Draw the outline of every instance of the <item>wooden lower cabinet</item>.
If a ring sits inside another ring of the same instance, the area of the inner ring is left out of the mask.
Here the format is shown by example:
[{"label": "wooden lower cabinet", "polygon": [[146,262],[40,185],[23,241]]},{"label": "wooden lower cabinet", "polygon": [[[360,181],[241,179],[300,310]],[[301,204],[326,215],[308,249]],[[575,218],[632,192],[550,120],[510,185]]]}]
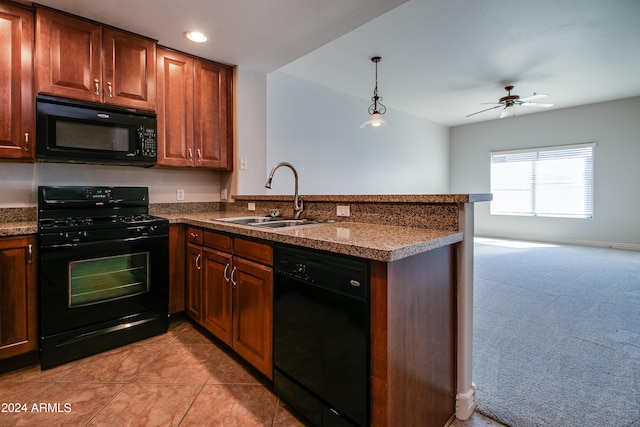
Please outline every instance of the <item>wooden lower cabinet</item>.
[{"label": "wooden lower cabinet", "polygon": [[2,48],[0,59],[0,158],[19,160],[31,160],[35,159],[33,77],[33,43],[34,25],[33,12],[16,4],[0,2],[0,44]]},{"label": "wooden lower cabinet", "polygon": [[271,379],[272,375],[272,338],[273,276],[273,272],[271,267],[240,258],[234,256],[233,264],[236,271],[235,276],[236,283],[233,289],[233,347],[236,352],[261,372]]},{"label": "wooden lower cabinet", "polygon": [[189,227],[186,234],[187,244],[187,261],[186,274],[187,278],[186,307],[187,315],[197,322],[231,348],[265,376],[272,379],[272,329],[273,277],[271,247],[266,244]]},{"label": "wooden lower cabinet", "polygon": [[203,247],[203,258],[202,315],[201,324],[209,331],[229,346],[232,346],[233,332],[232,305],[233,291],[231,282],[232,264],[232,257],[230,254]]},{"label": "wooden lower cabinet", "polygon": [[6,237],[0,238],[0,360],[20,355],[36,350],[38,344],[36,311],[37,289],[35,251],[36,240],[35,236],[21,236],[17,237]]}]

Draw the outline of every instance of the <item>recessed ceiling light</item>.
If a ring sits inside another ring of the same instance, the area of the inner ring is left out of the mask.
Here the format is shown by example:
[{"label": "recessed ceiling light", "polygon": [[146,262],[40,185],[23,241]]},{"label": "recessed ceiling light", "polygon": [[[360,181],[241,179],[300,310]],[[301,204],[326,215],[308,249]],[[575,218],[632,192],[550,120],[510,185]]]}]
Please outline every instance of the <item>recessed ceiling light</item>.
[{"label": "recessed ceiling light", "polygon": [[190,31],[184,33],[184,36],[188,39],[194,42],[201,43],[206,42],[209,38],[206,34],[196,31]]}]

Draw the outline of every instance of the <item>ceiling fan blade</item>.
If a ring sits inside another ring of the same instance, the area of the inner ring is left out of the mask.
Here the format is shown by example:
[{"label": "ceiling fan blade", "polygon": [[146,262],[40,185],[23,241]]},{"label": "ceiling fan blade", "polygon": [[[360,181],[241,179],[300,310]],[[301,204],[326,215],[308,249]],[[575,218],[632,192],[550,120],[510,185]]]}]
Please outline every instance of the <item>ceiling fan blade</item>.
[{"label": "ceiling fan blade", "polygon": [[533,100],[543,98],[548,96],[548,95],[540,93],[534,93],[533,95],[523,98],[520,99],[520,101],[528,102]]},{"label": "ceiling fan blade", "polygon": [[510,106],[506,106],[502,112],[499,118],[504,118],[510,116],[514,116],[515,114],[515,107],[512,105],[508,105]]},{"label": "ceiling fan blade", "polygon": [[528,102],[525,102],[520,104],[520,105],[530,107],[543,107],[547,108],[552,106],[555,104],[549,103],[540,103]]},{"label": "ceiling fan blade", "polygon": [[496,106],[483,110],[467,115],[466,117],[469,117],[483,112],[491,110],[497,108],[501,107],[501,105],[496,105]]}]

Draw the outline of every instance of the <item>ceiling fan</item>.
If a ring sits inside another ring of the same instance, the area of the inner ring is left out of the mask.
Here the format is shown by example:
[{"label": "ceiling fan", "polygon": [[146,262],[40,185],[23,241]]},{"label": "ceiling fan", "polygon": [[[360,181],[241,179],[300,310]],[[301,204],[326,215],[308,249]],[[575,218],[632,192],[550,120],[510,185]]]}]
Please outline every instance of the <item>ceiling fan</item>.
[{"label": "ceiling fan", "polygon": [[499,99],[499,102],[495,103],[482,103],[485,104],[497,104],[496,106],[489,108],[468,115],[465,117],[468,117],[487,111],[502,107],[503,109],[500,118],[511,116],[515,116],[515,106],[520,105],[530,107],[550,107],[554,105],[550,103],[544,103],[530,102],[536,99],[547,97],[546,94],[535,93],[532,95],[524,98],[520,98],[519,95],[512,95],[510,91],[514,89],[514,86],[505,86],[505,89],[509,94]]}]

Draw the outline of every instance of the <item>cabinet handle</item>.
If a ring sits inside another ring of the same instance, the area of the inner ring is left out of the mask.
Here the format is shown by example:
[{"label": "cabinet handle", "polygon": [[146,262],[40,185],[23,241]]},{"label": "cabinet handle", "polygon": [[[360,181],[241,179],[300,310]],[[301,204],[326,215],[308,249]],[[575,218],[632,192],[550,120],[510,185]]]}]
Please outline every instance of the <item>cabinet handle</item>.
[{"label": "cabinet handle", "polygon": [[112,88],[112,84],[111,82],[107,82],[108,90],[108,95],[111,99],[113,96]]},{"label": "cabinet handle", "polygon": [[201,258],[201,254],[198,254],[195,261],[196,267],[199,271],[201,268],[200,262]]},{"label": "cabinet handle", "polygon": [[191,232],[190,235],[191,238],[194,239],[198,237],[198,234],[196,233]]},{"label": "cabinet handle", "polygon": [[25,132],[24,137],[25,147],[24,145],[24,150],[28,152],[29,150],[30,152],[30,137],[29,133]]},{"label": "cabinet handle", "polygon": [[100,95],[99,88],[99,81],[98,79],[94,79],[95,87],[94,95]]},{"label": "cabinet handle", "polygon": [[236,280],[235,279],[236,268],[234,265],[231,275],[231,281],[233,286],[235,287],[237,284]]},{"label": "cabinet handle", "polygon": [[224,278],[226,282],[228,282],[230,281],[230,277],[228,275],[228,270],[231,264],[227,263],[224,270],[223,275]]},{"label": "cabinet handle", "polygon": [[193,152],[191,148],[188,148],[188,151],[189,161],[193,161]]},{"label": "cabinet handle", "polygon": [[202,162],[202,151],[199,147],[197,150],[198,160],[200,162]]},{"label": "cabinet handle", "polygon": [[28,255],[27,260],[28,264],[32,264],[33,262],[33,245],[31,244],[29,244],[27,250]]}]

